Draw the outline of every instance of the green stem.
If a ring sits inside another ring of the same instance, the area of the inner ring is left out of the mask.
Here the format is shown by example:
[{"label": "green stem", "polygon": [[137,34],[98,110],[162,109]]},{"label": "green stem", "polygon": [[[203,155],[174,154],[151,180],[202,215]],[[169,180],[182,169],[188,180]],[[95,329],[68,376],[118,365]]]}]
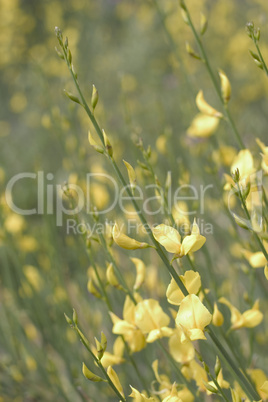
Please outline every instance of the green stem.
[{"label": "green stem", "polygon": [[[252,227],[251,232],[252,232],[255,239],[264,255],[267,261],[268,261],[268,254],[262,242],[257,234]],[[251,218],[245,202],[244,198],[242,194],[241,189],[239,184],[237,184],[238,188],[239,196],[244,210],[246,214],[248,220],[251,222]]]},{"label": "green stem", "polygon": [[235,135],[240,147],[244,150],[245,146],[237,129],[229,110],[227,105],[224,101],[222,97],[220,88],[213,72],[209,61],[205,50],[200,38],[194,26],[189,12],[186,6],[184,6],[187,14],[188,22],[189,20],[189,25],[192,31],[200,51],[202,57],[213,84],[215,88],[217,94],[220,100],[224,107],[226,117]]},{"label": "green stem", "polygon": [[258,44],[257,41],[253,35],[253,40],[258,53],[260,59],[263,66],[265,72],[268,77],[268,69],[266,64],[264,60]]},{"label": "green stem", "polygon": [[91,350],[90,348],[83,338],[80,334],[76,325],[75,328],[75,329],[81,341],[88,351],[93,359],[100,369],[101,370],[110,386],[119,398],[124,402],[126,402],[126,400],[124,396],[119,392],[112,381],[101,363]]},{"label": "green stem", "polygon": [[[151,239],[155,247],[158,254],[171,275],[174,279],[184,295],[188,295],[189,293],[172,265],[169,261],[163,249],[155,239],[152,232],[136,201],[133,197],[132,193],[114,159],[112,156],[108,156],[111,162],[119,180],[124,188],[125,188],[140,219],[148,235]],[[70,71],[76,87],[79,94],[81,98],[83,106],[91,121],[94,126],[99,137],[104,146],[104,140],[102,132],[94,116],[91,112],[86,102],[78,83],[75,75],[70,65],[68,60],[67,55],[65,48],[61,45],[64,55],[65,60]],[[249,384],[247,380],[233,362],[227,352],[218,340],[216,336],[211,336],[211,338],[215,344],[222,352],[225,357],[225,359],[232,368],[236,374],[238,379],[241,384],[246,384],[247,395],[251,397],[251,393],[247,390],[250,389],[253,395],[256,396],[256,392],[253,390],[251,390],[251,384]],[[201,43],[193,26],[192,26],[193,30],[199,41]],[[210,333],[213,333],[211,327],[209,328]],[[213,78],[214,76],[210,67],[210,69]]]},{"label": "green stem", "polygon": [[218,339],[211,327],[209,327],[207,331],[213,341],[217,347],[225,361],[226,361],[231,368],[232,370],[235,374],[240,384],[245,391],[250,400],[260,400],[260,396],[258,394],[252,386],[241,372],[240,370],[234,363],[230,357],[226,352],[226,351]]}]

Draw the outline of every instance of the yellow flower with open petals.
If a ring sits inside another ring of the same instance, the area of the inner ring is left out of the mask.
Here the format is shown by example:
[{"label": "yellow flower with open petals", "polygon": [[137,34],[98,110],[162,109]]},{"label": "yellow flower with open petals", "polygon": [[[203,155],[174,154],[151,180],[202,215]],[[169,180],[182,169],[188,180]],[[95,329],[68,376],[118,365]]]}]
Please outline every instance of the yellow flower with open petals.
[{"label": "yellow flower with open petals", "polygon": [[183,241],[181,243],[181,237],[178,231],[174,228],[165,224],[161,224],[153,228],[152,231],[155,239],[169,252],[173,253],[175,258],[180,258],[188,254],[188,253],[198,251],[202,247],[206,240],[206,238],[200,234],[198,226],[195,220],[192,227],[191,234],[184,237]]},{"label": "yellow flower with open petals", "polygon": [[187,339],[188,338],[193,341],[199,339],[206,339],[204,332],[204,328],[210,323],[212,319],[212,315],[210,313],[200,300],[199,297],[193,294],[189,294],[182,301],[176,319],[176,325],[181,327],[185,333],[185,337],[181,338]]},{"label": "yellow flower with open petals", "polygon": [[145,337],[141,330],[136,326],[135,321],[135,305],[127,295],[124,305],[123,314],[123,321],[113,313],[111,311],[110,314],[113,324],[113,330],[112,330],[114,334],[123,335],[132,353],[133,352],[137,352],[143,349],[146,344]]},{"label": "yellow flower with open petals", "polygon": [[169,349],[171,354],[175,361],[184,364],[189,362],[193,359],[195,355],[195,351],[194,347],[192,343],[188,338],[184,341],[182,342],[183,335],[181,327],[177,327],[174,331],[172,335],[169,339]]},{"label": "yellow flower with open petals", "polygon": [[170,319],[168,315],[164,313],[158,301],[153,299],[149,299],[139,302],[135,307],[135,323],[140,330],[145,334],[148,334],[146,341],[149,343],[153,342],[157,339],[161,338],[165,336],[169,336],[172,334],[173,330],[167,327],[169,325]]},{"label": "yellow flower with open petals", "polygon": [[[201,286],[201,279],[199,273],[192,270],[188,270],[190,271],[186,271],[184,275],[180,275],[180,278],[183,283],[190,294],[197,294]],[[166,295],[169,303],[176,305],[180,305],[181,301],[184,299],[184,295],[177,284],[175,280],[172,278],[170,283],[167,289]]]},{"label": "yellow flower with open petals", "polygon": [[258,300],[256,301],[251,309],[247,310],[242,314],[240,313],[238,309],[231,304],[226,298],[223,297],[219,299],[219,302],[224,304],[227,305],[231,312],[231,321],[232,325],[231,329],[234,330],[239,329],[244,327],[248,328],[252,328],[255,327],[260,324],[263,319],[263,314],[259,309],[259,302]]}]

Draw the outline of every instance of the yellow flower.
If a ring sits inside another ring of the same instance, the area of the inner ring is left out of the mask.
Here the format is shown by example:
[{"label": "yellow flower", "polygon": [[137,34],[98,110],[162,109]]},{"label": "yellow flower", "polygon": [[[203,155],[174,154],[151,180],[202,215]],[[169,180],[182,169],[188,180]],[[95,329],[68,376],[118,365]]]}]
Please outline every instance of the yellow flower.
[{"label": "yellow flower", "polygon": [[218,127],[219,123],[219,118],[214,116],[210,116],[202,113],[200,113],[196,115],[192,121],[190,126],[187,130],[187,135],[191,137],[205,138],[209,137],[215,132]]},{"label": "yellow flower", "polygon": [[219,311],[216,303],[214,303],[214,309],[213,313],[212,322],[214,326],[219,326],[223,325],[224,321],[224,319],[223,314]]},{"label": "yellow flower", "polygon": [[181,339],[183,338],[183,330],[179,327],[177,327],[174,331],[172,335],[169,339],[169,349],[171,354],[175,361],[184,364],[189,362],[194,358],[195,354],[195,350],[193,345],[191,341],[187,338],[182,343]]},{"label": "yellow flower", "polygon": [[198,296],[191,294],[185,297],[182,301],[176,319],[176,325],[181,326],[185,334],[185,338],[181,338],[183,340],[188,337],[193,341],[199,339],[206,339],[203,331],[206,326],[211,322],[212,316],[205,306],[203,305]]},{"label": "yellow flower", "polygon": [[232,165],[231,166],[231,173],[233,173],[238,169],[239,169],[240,177],[241,179],[246,178],[250,175],[255,172],[254,163],[254,161],[251,153],[248,149],[244,149],[239,152]]},{"label": "yellow flower", "polygon": [[196,104],[201,113],[206,114],[204,115],[212,116],[220,118],[223,117],[222,113],[218,111],[208,104],[204,98],[203,92],[204,91],[200,90],[197,95],[196,98]]},{"label": "yellow flower", "polygon": [[207,382],[208,381],[207,374],[204,368],[194,360],[193,360],[187,365],[183,366],[181,370],[183,375],[188,381],[192,379],[194,379],[196,383],[200,390],[205,391],[206,391],[206,389],[203,381]]},{"label": "yellow flower", "polygon": [[[156,380],[159,384],[159,392],[161,393],[161,397],[165,400],[165,398],[170,397],[170,393],[171,393],[173,388],[175,385],[170,383],[169,377],[164,374],[159,374],[158,371],[158,360],[155,360],[152,365],[153,370],[156,378]],[[175,396],[181,399],[178,399],[182,401],[185,402],[192,402],[194,401],[194,397],[192,393],[184,386],[182,389],[180,385],[180,390],[176,392]],[[174,389],[173,392],[175,393]]]},{"label": "yellow flower", "polygon": [[107,369],[107,373],[114,385],[121,395],[124,397],[124,395],[123,388],[117,375],[113,368],[110,365]]},{"label": "yellow flower", "polygon": [[146,268],[144,263],[141,259],[135,258],[131,258],[131,260],[134,264],[136,268],[136,278],[135,283],[133,287],[134,290],[138,290],[141,286],[143,283],[145,279],[145,274]]},{"label": "yellow flower", "polygon": [[[183,283],[190,294],[197,294],[201,286],[201,279],[199,273],[192,270],[188,270],[190,271],[186,271],[184,275],[180,275],[180,278]],[[180,305],[180,304],[184,297],[184,295],[177,284],[175,280],[172,278],[170,283],[167,289],[166,295],[169,303],[176,305]]]},{"label": "yellow flower", "polygon": [[247,259],[250,265],[254,268],[260,268],[265,266],[267,262],[267,261],[263,253],[261,252],[257,252],[253,253],[247,250],[242,250],[242,252],[243,256]]},{"label": "yellow flower", "polygon": [[176,383],[174,383],[171,390],[170,394],[166,397],[164,398],[162,402],[183,402],[181,398],[178,395],[178,393],[176,387]]},{"label": "yellow flower", "polygon": [[158,301],[153,299],[149,299],[139,302],[135,307],[135,323],[140,330],[145,334],[148,334],[146,341],[149,343],[153,342],[157,339],[161,338],[164,336],[169,336],[172,334],[173,330],[167,327],[170,321],[170,319],[168,315],[164,313]]},{"label": "yellow flower", "polygon": [[151,401],[155,401],[155,398],[151,397],[147,397],[142,393],[141,393],[136,389],[134,388],[130,385],[132,391],[130,395],[128,396],[135,399],[135,402],[142,402]]},{"label": "yellow flower", "polygon": [[222,97],[225,103],[226,103],[230,100],[231,94],[231,85],[228,78],[225,73],[221,70],[219,70],[219,74],[221,83],[221,89]]},{"label": "yellow flower", "polygon": [[182,257],[188,254],[188,253],[198,251],[202,247],[206,240],[206,238],[200,234],[198,226],[195,220],[194,221],[190,235],[184,237],[183,241],[181,243],[181,237],[178,231],[174,228],[165,224],[161,224],[153,228],[152,232],[156,240],[169,252],[174,253],[174,258]]},{"label": "yellow flower", "polygon": [[127,295],[124,305],[123,314],[123,321],[113,313],[111,311],[110,314],[113,324],[113,330],[112,330],[114,334],[123,335],[130,348],[131,352],[137,352],[143,349],[146,344],[145,337],[142,332],[137,326],[135,322],[135,305]]},{"label": "yellow flower", "polygon": [[123,358],[124,348],[125,346],[123,341],[121,337],[117,337],[114,343],[113,348],[113,353],[112,353],[105,351],[101,360],[102,365],[106,368],[109,366],[111,366],[123,363],[126,360]]},{"label": "yellow flower", "polygon": [[146,248],[151,246],[148,243],[140,242],[134,239],[129,237],[121,232],[117,224],[115,223],[112,234],[113,234],[113,238],[116,244],[121,247],[125,249],[132,250]]},{"label": "yellow flower", "polygon": [[231,312],[231,321],[232,325],[231,329],[234,330],[239,329],[244,327],[248,328],[252,328],[255,327],[260,324],[263,319],[263,313],[259,311],[259,301],[257,300],[254,304],[252,308],[246,311],[242,314],[240,313],[238,309],[231,304],[226,298],[223,297],[219,299],[219,302],[224,304],[227,305]]}]

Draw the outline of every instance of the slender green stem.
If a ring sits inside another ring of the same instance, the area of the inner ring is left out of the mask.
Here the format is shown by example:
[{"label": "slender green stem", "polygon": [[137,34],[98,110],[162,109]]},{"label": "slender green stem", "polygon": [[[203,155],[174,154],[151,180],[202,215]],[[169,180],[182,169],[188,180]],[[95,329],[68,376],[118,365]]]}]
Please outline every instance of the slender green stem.
[{"label": "slender green stem", "polygon": [[[251,232],[252,232],[255,239],[264,255],[267,261],[268,261],[268,254],[261,240],[252,227]],[[240,199],[244,210],[246,214],[248,220],[251,222],[251,218],[248,210],[243,196],[241,190],[239,183],[238,186],[238,190]]]},{"label": "slender green stem", "polygon": [[261,52],[257,41],[255,37],[254,36],[253,34],[253,41],[257,50],[259,57],[263,66],[263,68],[267,76],[268,76],[268,69],[266,64],[264,60]]},{"label": "slender green stem", "polygon": [[226,361],[231,368],[232,370],[235,374],[240,384],[245,391],[250,400],[260,400],[260,396],[258,394],[252,386],[241,372],[239,368],[235,365],[233,361],[230,357],[226,352],[226,351],[218,339],[214,332],[210,326],[207,331],[210,337],[213,341],[217,347],[225,361]]},{"label": "slender green stem", "polygon": [[184,6],[187,16],[189,23],[189,25],[192,31],[200,51],[202,57],[213,84],[215,88],[217,94],[220,100],[224,107],[226,117],[235,135],[240,147],[244,150],[245,147],[244,143],[237,129],[229,110],[222,97],[220,88],[211,67],[210,63],[203,45],[199,35],[198,34],[194,26],[189,12],[186,6]]},{"label": "slender green stem", "polygon": [[[155,239],[151,229],[141,211],[117,164],[112,156],[108,156],[111,162],[119,180],[124,188],[125,188],[140,219],[147,233],[151,239],[161,259],[171,275],[174,279],[184,295],[188,295],[189,293],[172,265],[169,261],[163,249]],[[251,385],[236,366],[227,352],[218,340],[216,336],[210,334],[214,334],[210,326],[208,329],[212,340],[224,356],[227,362],[234,371],[241,385],[244,385],[248,396],[254,395],[256,398],[256,393],[254,389],[252,389]],[[76,77],[70,65],[65,48],[61,45],[64,55],[64,57],[70,71],[76,87],[80,96],[84,108],[95,128],[98,135],[104,146],[104,140],[102,132],[94,116],[91,112],[87,104],[80,88]],[[208,63],[212,76],[214,76],[210,67],[209,63]],[[198,39],[197,33],[192,25],[194,31]]]},{"label": "slender green stem", "polygon": [[91,350],[89,346],[85,340],[80,334],[77,326],[75,326],[75,329],[81,341],[90,354],[93,359],[104,375],[106,379],[110,386],[119,398],[124,402],[126,402],[126,400],[124,396],[122,395],[121,394],[115,386],[110,377],[104,368],[100,361]]}]

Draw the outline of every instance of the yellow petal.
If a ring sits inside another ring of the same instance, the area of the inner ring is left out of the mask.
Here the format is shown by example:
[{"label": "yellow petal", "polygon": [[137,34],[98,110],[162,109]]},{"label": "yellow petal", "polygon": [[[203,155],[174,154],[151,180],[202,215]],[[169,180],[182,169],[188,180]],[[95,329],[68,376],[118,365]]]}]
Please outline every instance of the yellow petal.
[{"label": "yellow petal", "polygon": [[134,169],[129,163],[124,160],[123,161],[127,169],[128,173],[129,181],[131,186],[134,187],[135,187],[136,183],[136,174]]},{"label": "yellow petal", "polygon": [[116,223],[113,228],[113,238],[116,244],[121,247],[125,249],[132,250],[145,248],[150,247],[149,244],[145,243],[142,243],[134,239],[129,237],[121,232]]},{"label": "yellow petal", "polygon": [[130,395],[128,396],[135,399],[135,402],[143,402],[150,401],[154,401],[156,400],[152,397],[149,398],[147,397],[142,393],[141,393],[136,389],[131,386],[130,386],[132,391]]},{"label": "yellow petal", "polygon": [[262,392],[268,396],[268,380],[264,382],[260,389]]},{"label": "yellow petal", "polygon": [[182,248],[181,253],[182,255],[186,255],[190,252],[194,252],[199,250],[204,244],[206,242],[206,238],[204,236],[200,235],[191,235],[193,234],[184,237],[182,244]]},{"label": "yellow petal", "polygon": [[[206,326],[211,322],[212,316],[205,306],[203,305],[198,296],[194,295],[195,294],[190,294],[185,297],[182,301],[176,319],[176,326],[182,326],[184,330],[186,330],[189,335],[190,339],[198,339],[196,336],[200,336],[199,340],[200,339],[204,339],[204,335],[202,336],[203,331]],[[195,331],[199,329],[201,331]]]},{"label": "yellow petal", "polygon": [[219,299],[219,302],[228,306],[231,312],[231,320],[232,324],[234,324],[238,322],[241,318],[242,315],[241,314],[238,309],[231,304],[226,298],[223,297]]},{"label": "yellow petal", "polygon": [[[181,281],[182,281],[189,293],[190,294],[197,294],[201,286],[201,279],[199,273],[192,270],[190,270],[185,272],[185,274],[180,276]],[[172,278],[170,283],[167,289],[167,291],[166,295],[169,302],[170,303],[175,305],[179,305],[183,299],[184,295],[178,286],[175,280]]]},{"label": "yellow petal", "polygon": [[258,326],[262,321],[263,319],[263,313],[258,310],[254,309],[249,309],[251,310],[248,310],[242,314],[243,324],[244,327],[251,328]]},{"label": "yellow petal", "polygon": [[164,313],[158,301],[153,299],[148,299],[138,303],[135,308],[135,321],[136,325],[140,328],[143,333],[148,333],[155,329],[159,329],[163,327],[167,327],[170,321],[170,319],[168,315]]},{"label": "yellow petal", "polygon": [[226,75],[222,70],[219,70],[219,74],[221,83],[221,89],[222,97],[225,103],[226,103],[230,100],[231,94],[231,86],[229,80]]},{"label": "yellow petal", "polygon": [[124,397],[124,394],[122,386],[118,377],[115,371],[114,370],[110,365],[107,369],[107,373],[114,385],[121,395]]},{"label": "yellow petal", "polygon": [[185,340],[185,342],[181,342],[182,330],[179,326],[173,333],[169,340],[169,349],[171,354],[175,361],[176,361],[183,364],[187,363],[193,359],[195,355],[195,351],[192,342],[188,339]]},{"label": "yellow petal", "polygon": [[160,339],[164,337],[169,337],[172,335],[173,331],[171,328],[165,327],[160,328],[162,329],[155,329],[149,332],[148,337],[147,335],[146,341],[147,343],[151,343],[158,339]]},{"label": "yellow petal", "polygon": [[241,179],[242,178],[247,177],[255,171],[254,166],[254,161],[251,153],[248,149],[244,149],[239,152],[232,165],[230,170],[232,174],[233,173],[234,173],[236,169],[239,169]]},{"label": "yellow petal", "polygon": [[204,98],[203,92],[204,91],[200,90],[197,95],[196,100],[196,104],[201,113],[211,116],[218,117],[223,117],[222,113],[218,111],[211,106],[206,102]]},{"label": "yellow petal", "polygon": [[215,132],[218,127],[219,123],[219,118],[214,116],[210,116],[205,114],[200,113],[195,116],[195,117],[192,121],[190,126],[187,130],[187,135],[191,137],[195,137],[204,138],[209,137]]},{"label": "yellow petal", "polygon": [[179,254],[180,252],[181,247],[180,240],[181,242],[181,237],[178,231],[172,227],[164,224],[160,224],[152,229],[153,235],[156,240],[163,246],[164,246],[167,251],[172,253]]},{"label": "yellow petal", "polygon": [[268,265],[266,265],[264,269],[264,273],[267,280],[268,280]]},{"label": "yellow petal", "polygon": [[126,360],[120,356],[115,355],[108,352],[104,352],[104,354],[101,360],[101,364],[102,364],[104,368],[108,368],[106,367],[111,366],[121,364]]},{"label": "yellow petal", "polygon": [[134,286],[134,290],[138,290],[141,286],[143,283],[145,279],[145,274],[146,268],[144,263],[141,259],[135,258],[131,258],[131,261],[135,264],[136,270],[136,278]]},{"label": "yellow petal", "polygon": [[212,322],[214,326],[219,326],[223,325],[224,321],[224,319],[223,315],[218,309],[217,303],[214,303],[214,308]]}]

